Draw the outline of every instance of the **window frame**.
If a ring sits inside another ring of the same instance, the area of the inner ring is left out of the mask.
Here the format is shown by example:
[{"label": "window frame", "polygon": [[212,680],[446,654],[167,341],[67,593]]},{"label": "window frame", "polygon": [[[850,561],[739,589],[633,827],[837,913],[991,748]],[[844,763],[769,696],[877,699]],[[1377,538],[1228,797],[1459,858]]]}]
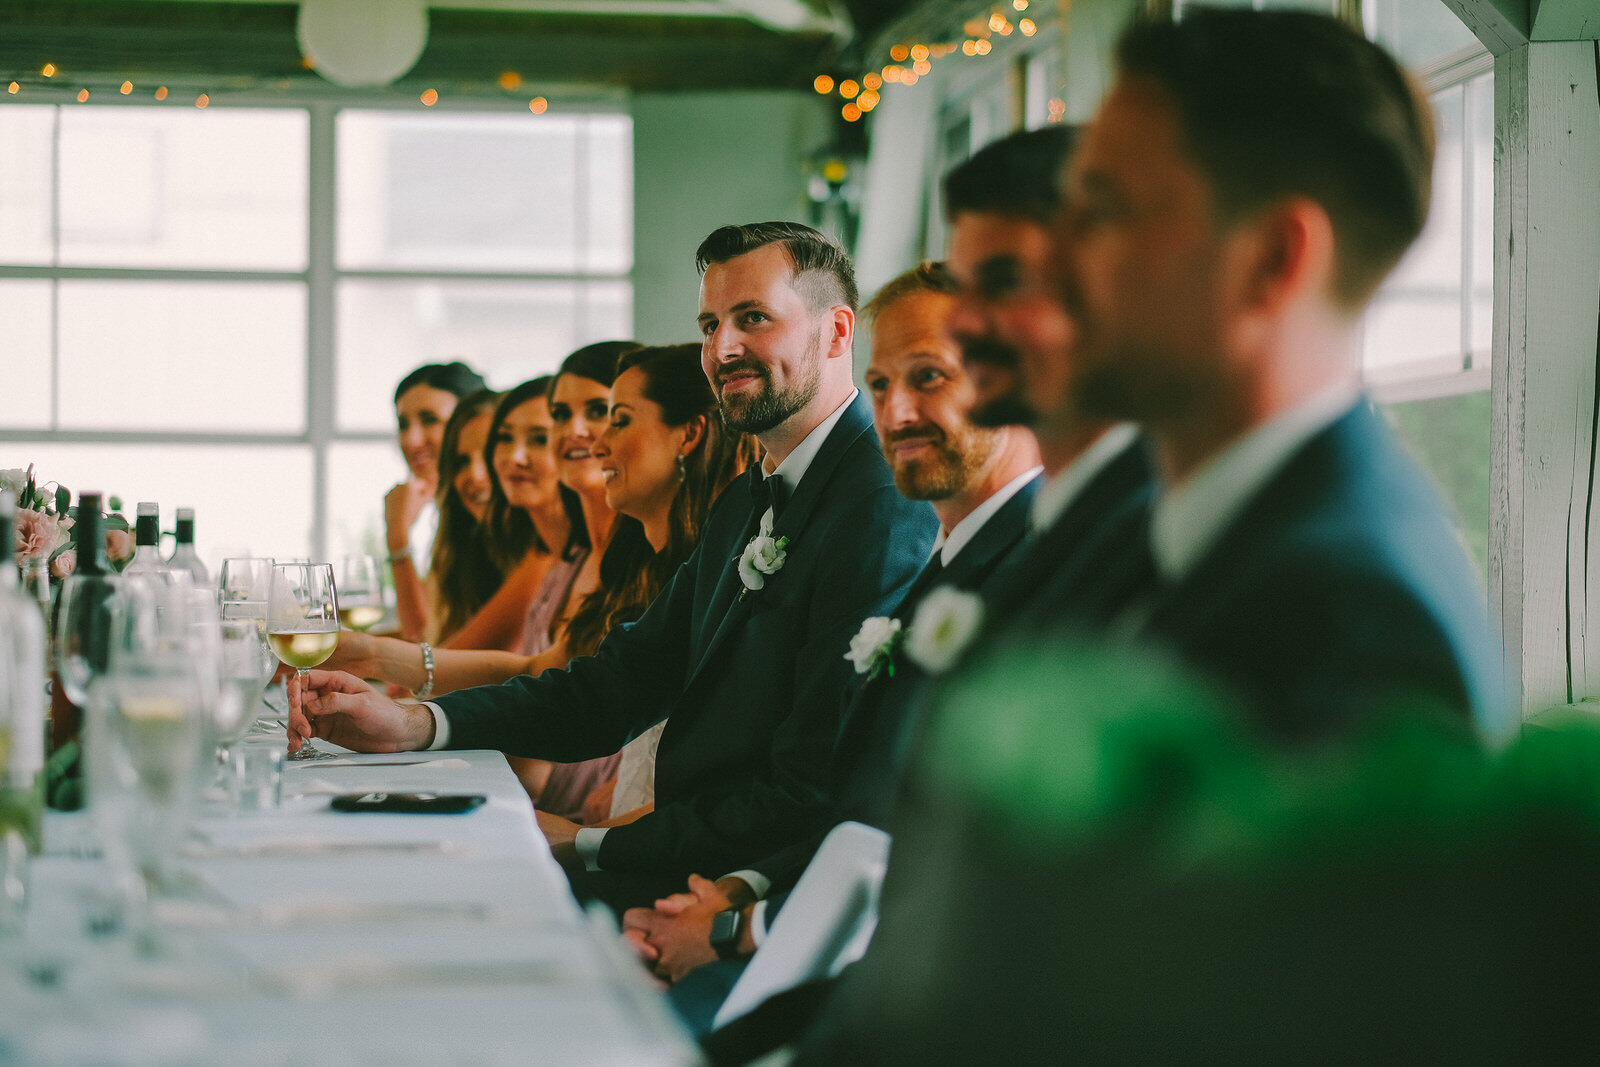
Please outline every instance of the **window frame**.
[{"label": "window frame", "polygon": [[[337,264],[338,117],[344,111],[386,111],[430,114],[524,115],[536,122],[544,113],[558,117],[621,115],[633,119],[624,93],[602,91],[578,96],[530,116],[527,103],[466,98],[425,107],[413,99],[303,93],[243,93],[209,97],[207,109],[295,110],[307,114],[306,266],[304,270],[117,267],[0,263],[0,279],[50,281],[50,425],[46,427],[0,427],[0,443],[68,445],[224,445],[309,447],[312,467],[310,550],[316,558],[330,558],[332,526],[328,496],[330,453],[336,444],[394,442],[392,431],[341,429],[338,423],[336,321],[339,285],[343,280],[616,283],[633,290],[635,265],[629,231],[629,268],[568,271],[478,269],[376,268],[342,269]],[[78,280],[199,281],[226,283],[291,282],[305,287],[305,383],[303,429],[299,432],[251,432],[65,429],[60,427],[59,283]],[[71,107],[151,107],[149,99],[132,98],[78,102],[71,90],[33,90],[24,98],[0,102],[65,109]],[[52,242],[60,241],[60,123],[53,126],[49,188]],[[373,486],[373,511],[379,516],[383,486]],[[159,107],[183,108],[175,90],[172,101]],[[392,383],[374,383],[387,391]]]}]

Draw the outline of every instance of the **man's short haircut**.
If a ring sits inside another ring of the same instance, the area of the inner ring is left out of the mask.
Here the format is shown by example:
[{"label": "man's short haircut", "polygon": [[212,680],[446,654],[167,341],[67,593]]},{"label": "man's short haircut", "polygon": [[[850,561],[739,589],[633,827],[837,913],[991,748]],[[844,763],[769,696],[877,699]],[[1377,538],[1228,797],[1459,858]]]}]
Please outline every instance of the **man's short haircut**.
[{"label": "man's short haircut", "polygon": [[942,261],[926,261],[885,283],[862,309],[862,316],[873,321],[887,308],[898,301],[918,294],[954,294],[960,291],[960,286]]},{"label": "man's short haircut", "polygon": [[712,263],[721,263],[774,243],[781,244],[793,267],[793,283],[812,310],[818,312],[842,303],[857,310],[859,298],[853,265],[848,253],[834,241],[816,229],[799,223],[774,221],[761,223],[722,226],[705,238],[696,252],[696,267],[703,274]]},{"label": "man's short haircut", "polygon": [[405,393],[420,385],[451,393],[459,399],[485,388],[485,380],[465,363],[455,361],[448,363],[425,364],[408,373],[397,386],[394,393],[394,401],[396,405]]},{"label": "man's short haircut", "polygon": [[1232,10],[1188,7],[1182,21],[1135,23],[1120,41],[1116,55],[1121,75],[1154,79],[1167,90],[1178,117],[1186,149],[1212,185],[1222,224],[1232,223],[1283,198],[1302,195],[1318,202],[1329,215],[1335,232],[1336,260],[1332,296],[1350,310],[1363,305],[1425,225],[1429,207],[1434,140],[1432,116],[1424,95],[1389,54],[1337,19],[1309,12]]},{"label": "man's short haircut", "polygon": [[1071,126],[1056,125],[1013,133],[987,145],[948,172],[943,181],[943,198],[946,218],[952,220],[961,212],[993,214],[1049,226],[1061,208],[1060,173],[1073,146],[1077,130]]}]

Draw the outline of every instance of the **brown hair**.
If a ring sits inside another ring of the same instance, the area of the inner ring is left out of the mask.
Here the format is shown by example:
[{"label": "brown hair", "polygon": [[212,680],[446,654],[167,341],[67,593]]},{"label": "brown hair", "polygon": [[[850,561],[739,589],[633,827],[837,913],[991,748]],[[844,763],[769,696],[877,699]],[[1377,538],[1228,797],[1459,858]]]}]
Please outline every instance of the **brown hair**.
[{"label": "brown hair", "polygon": [[455,489],[454,480],[462,465],[459,459],[459,439],[465,425],[476,417],[495,408],[500,395],[485,388],[460,399],[446,424],[438,462],[439,480],[436,499],[439,516],[428,579],[433,607],[430,639],[441,642],[456,632],[495,594],[503,579],[503,573],[488,554],[485,530],[467,508]]},{"label": "brown hair", "polygon": [[683,459],[683,480],[670,506],[668,543],[657,553],[649,543],[638,520],[621,514],[600,565],[599,588],[585,597],[567,628],[567,648],[573,656],[592,654],[606,634],[620,624],[637,619],[695,547],[702,524],[716,495],[758,458],[758,448],[752,436],[727,432],[717,411],[714,394],[701,368],[699,343],[638,348],[622,355],[617,364],[616,375],[636,367],[645,371],[644,396],[660,407],[663,421],[674,428],[704,417],[707,426],[695,448]]},{"label": "brown hair", "polygon": [[721,263],[774,243],[781,244],[792,266],[794,288],[804,296],[811,311],[819,312],[839,303],[856,310],[859,300],[853,265],[849,255],[841,246],[816,229],[799,223],[774,221],[759,223],[723,226],[706,237],[696,251],[696,267],[703,274],[712,263]]},{"label": "brown hair", "polygon": [[910,296],[924,293],[943,294],[953,294],[959,292],[959,285],[942,261],[925,261],[885,283],[862,310],[863,316],[873,320],[893,303]]},{"label": "brown hair", "polygon": [[1425,96],[1391,56],[1339,20],[1310,12],[1187,8],[1182,22],[1138,22],[1124,35],[1116,51],[1121,74],[1154,79],[1168,91],[1191,156],[1209,179],[1223,223],[1233,222],[1287,196],[1305,196],[1318,202],[1331,218],[1337,246],[1333,298],[1350,310],[1363,305],[1422,229],[1428,214],[1434,146],[1433,122]]}]

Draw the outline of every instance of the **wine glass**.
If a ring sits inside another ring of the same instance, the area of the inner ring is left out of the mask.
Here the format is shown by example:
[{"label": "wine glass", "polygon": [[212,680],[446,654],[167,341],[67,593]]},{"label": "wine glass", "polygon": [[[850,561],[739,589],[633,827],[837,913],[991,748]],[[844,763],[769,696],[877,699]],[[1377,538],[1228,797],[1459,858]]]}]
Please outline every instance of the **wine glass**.
[{"label": "wine glass", "polygon": [[229,605],[260,605],[255,617],[265,618],[265,604],[270,586],[274,559],[263,557],[230,557],[223,560],[218,582],[218,597],[226,615],[248,614],[248,608],[238,611],[229,611]]},{"label": "wine glass", "polygon": [[234,747],[253,724],[263,707],[263,695],[275,672],[276,662],[261,628],[264,618],[222,618],[219,624],[221,651],[220,693],[213,716],[216,734],[218,763],[226,770],[232,767]]},{"label": "wine glass", "polygon": [[108,669],[113,627],[113,601],[122,586],[122,579],[114,575],[74,573],[63,582],[57,609],[55,638],[58,676],[69,701],[77,707],[83,707],[93,678]]},{"label": "wine glass", "polygon": [[106,668],[94,678],[88,689],[87,785],[91,819],[114,871],[126,922],[143,935],[148,892],[163,881],[168,861],[192,813],[208,738],[206,688],[215,678],[216,665],[208,653],[204,614],[195,612],[193,587],[155,582],[124,583],[109,601],[110,622]]},{"label": "wine glass", "polygon": [[307,671],[327,659],[338,645],[338,601],[331,564],[278,564],[274,567],[267,608],[267,633],[270,646],[279,660],[296,670],[297,678],[302,685]]},{"label": "wine glass", "polygon": [[344,556],[341,568],[339,586],[339,615],[341,623],[348,628],[365,632],[380,621],[385,613],[383,598],[382,573],[377,560],[369,555]]}]

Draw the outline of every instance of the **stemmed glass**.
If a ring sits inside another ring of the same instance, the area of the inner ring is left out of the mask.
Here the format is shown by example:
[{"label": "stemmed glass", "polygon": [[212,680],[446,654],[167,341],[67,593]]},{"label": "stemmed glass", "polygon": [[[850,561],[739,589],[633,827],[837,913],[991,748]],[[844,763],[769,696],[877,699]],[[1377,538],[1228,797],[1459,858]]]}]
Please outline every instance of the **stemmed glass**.
[{"label": "stemmed glass", "polygon": [[213,717],[217,743],[217,760],[226,773],[232,769],[234,747],[254,723],[263,706],[263,695],[274,674],[275,662],[262,630],[265,621],[264,617],[223,617],[219,624],[221,643],[220,690]]},{"label": "stemmed glass", "polygon": [[383,619],[384,614],[382,572],[376,559],[368,554],[343,557],[339,584],[340,620],[343,625],[353,630],[366,631]]},{"label": "stemmed glass", "polygon": [[86,702],[90,685],[94,678],[108,669],[111,649],[114,600],[123,583],[119,576],[76,573],[67,578],[62,587],[57,608],[55,643],[57,672],[68,700],[80,709]]},{"label": "stemmed glass", "polygon": [[[230,557],[224,559],[219,573],[218,590],[219,601],[224,607],[224,615],[238,617],[245,614],[264,619],[267,596],[271,581],[274,559],[263,557]],[[238,610],[230,610],[231,605],[241,605]],[[256,606],[259,610],[251,613],[250,606]]]},{"label": "stemmed glass", "polygon": [[[199,610],[193,586],[148,582],[124,583],[109,601],[111,620],[106,669],[95,677],[88,690],[87,786],[91,816],[107,858],[118,875],[118,888],[131,925],[142,934],[148,891],[164,879],[168,860],[191,815],[209,734],[207,690],[216,680],[215,633],[207,634],[207,613]],[[215,626],[215,609],[208,606],[210,625]]]},{"label": "stemmed glass", "polygon": [[267,608],[267,634],[272,650],[279,660],[296,670],[297,680],[302,684],[307,671],[325,661],[337,647],[339,622],[338,601],[331,564],[277,564],[274,568]]}]

